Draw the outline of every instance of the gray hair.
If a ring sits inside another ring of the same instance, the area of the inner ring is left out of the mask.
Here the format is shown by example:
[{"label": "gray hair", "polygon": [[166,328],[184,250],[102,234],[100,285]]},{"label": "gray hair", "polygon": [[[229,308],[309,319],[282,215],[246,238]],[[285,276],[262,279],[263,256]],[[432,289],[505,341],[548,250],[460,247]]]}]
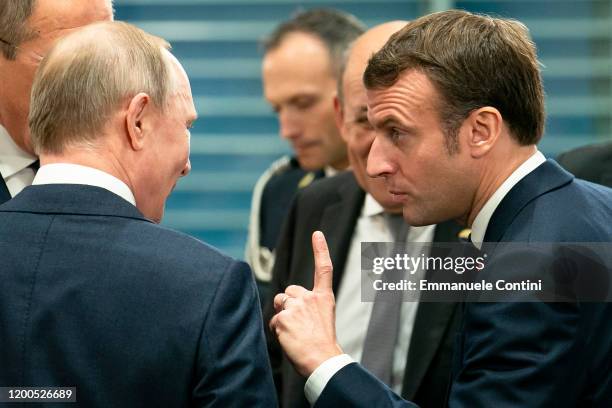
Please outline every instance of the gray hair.
[{"label": "gray hair", "polygon": [[155,106],[163,109],[174,87],[174,79],[168,50],[170,46],[165,40],[146,33],[133,25],[121,22],[105,22],[94,24],[80,30],[59,41],[43,61],[36,74],[32,90],[29,123],[34,151],[59,154],[68,146],[78,144],[93,144],[104,129],[109,119],[125,100],[142,92],[148,94]]},{"label": "gray hair", "polygon": [[0,3],[0,41],[0,50],[6,59],[13,60],[16,56],[16,46],[33,35],[26,25],[27,20],[33,12],[34,6],[36,0],[2,0]]}]

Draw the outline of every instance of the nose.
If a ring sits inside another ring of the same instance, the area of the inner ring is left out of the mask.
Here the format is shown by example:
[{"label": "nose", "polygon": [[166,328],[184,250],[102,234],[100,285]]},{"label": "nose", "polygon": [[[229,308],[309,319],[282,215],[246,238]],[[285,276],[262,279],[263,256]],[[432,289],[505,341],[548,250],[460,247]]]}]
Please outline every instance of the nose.
[{"label": "nose", "polygon": [[291,141],[299,137],[299,128],[296,119],[293,114],[286,109],[284,109],[279,112],[278,116],[279,124],[279,130],[281,138]]},{"label": "nose", "polygon": [[190,172],[191,170],[191,166],[190,159],[188,159],[186,164],[184,168],[182,169],[181,173],[181,177],[187,176]]},{"label": "nose", "polygon": [[366,170],[369,177],[384,177],[393,174],[395,170],[395,168],[392,162],[389,158],[390,149],[392,149],[392,146],[387,146],[382,139],[382,136],[376,136],[372,142],[368,156]]}]

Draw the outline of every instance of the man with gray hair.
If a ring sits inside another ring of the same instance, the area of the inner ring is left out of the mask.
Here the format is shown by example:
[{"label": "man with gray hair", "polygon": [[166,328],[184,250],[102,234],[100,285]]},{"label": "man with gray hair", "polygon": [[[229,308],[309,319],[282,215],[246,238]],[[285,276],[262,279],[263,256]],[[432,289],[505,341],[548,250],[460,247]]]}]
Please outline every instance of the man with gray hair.
[{"label": "man with gray hair", "polygon": [[190,127],[197,117],[187,75],[164,41],[127,24],[110,22],[93,25],[68,36],[53,48],[39,67],[33,87],[29,121],[33,148],[40,156],[41,166],[31,186],[0,208],[0,270],[4,275],[0,282],[0,368],[0,387],[75,387],[77,401],[87,407],[154,406],[275,406],[274,388],[266,351],[256,288],[249,268],[197,240],[157,225],[163,216],[165,202],[179,178],[189,173]]},{"label": "man with gray hair", "polygon": [[0,4],[0,77],[3,81],[0,85],[0,175],[0,204],[11,198],[32,182],[38,163],[31,144],[27,120],[32,82],[38,65],[56,40],[78,28],[98,21],[113,20],[112,0],[4,0]]}]

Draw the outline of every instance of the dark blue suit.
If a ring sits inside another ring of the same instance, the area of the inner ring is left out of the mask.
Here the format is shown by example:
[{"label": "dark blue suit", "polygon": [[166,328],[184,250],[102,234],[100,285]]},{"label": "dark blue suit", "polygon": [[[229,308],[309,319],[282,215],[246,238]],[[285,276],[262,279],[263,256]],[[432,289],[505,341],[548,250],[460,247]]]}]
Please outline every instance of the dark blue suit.
[{"label": "dark blue suit", "polygon": [[[492,302],[488,303],[465,303],[463,327],[458,335],[454,355],[454,372],[448,403],[449,407],[612,407],[612,303],[596,303]],[[504,198],[492,216],[486,232],[485,242],[612,242],[612,190],[577,179],[549,160],[520,181]],[[317,402],[316,407],[416,407],[412,403],[403,401],[357,364],[350,364],[338,372],[330,381]],[[498,273],[494,254],[482,274],[491,277]],[[537,264],[536,259],[527,258],[523,264]],[[504,260],[497,258],[497,264],[502,264]]]},{"label": "dark blue suit", "polygon": [[76,386],[78,405],[86,407],[170,407],[215,406],[221,407],[276,406],[275,393],[267,355],[255,284],[246,264],[232,260],[199,241],[150,222],[131,204],[104,189],[79,185],[30,186],[0,209],[0,386]]}]

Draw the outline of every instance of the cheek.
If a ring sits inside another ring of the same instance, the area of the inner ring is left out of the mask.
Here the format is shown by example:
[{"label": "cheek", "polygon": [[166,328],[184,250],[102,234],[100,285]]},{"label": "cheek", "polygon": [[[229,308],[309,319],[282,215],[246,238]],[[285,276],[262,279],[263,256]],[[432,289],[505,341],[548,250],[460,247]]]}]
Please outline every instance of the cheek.
[{"label": "cheek", "polygon": [[20,110],[26,112],[29,110],[31,90],[35,72],[35,68],[20,65],[20,69],[15,71],[14,75],[12,75],[12,80],[5,84],[11,95],[10,98],[19,106]]},{"label": "cheek", "polygon": [[358,151],[361,158],[364,162],[366,161],[370,151],[374,138],[374,133],[375,132],[364,130],[357,134],[357,139]]}]

